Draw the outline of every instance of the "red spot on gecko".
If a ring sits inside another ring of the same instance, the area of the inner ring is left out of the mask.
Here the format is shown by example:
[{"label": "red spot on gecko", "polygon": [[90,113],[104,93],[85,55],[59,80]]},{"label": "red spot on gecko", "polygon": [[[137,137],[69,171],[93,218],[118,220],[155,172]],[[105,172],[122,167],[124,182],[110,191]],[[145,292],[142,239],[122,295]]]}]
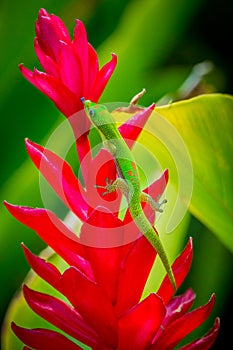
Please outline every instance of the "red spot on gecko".
[{"label": "red spot on gecko", "polygon": [[133,176],[133,172],[130,170],[127,172],[128,176]]},{"label": "red spot on gecko", "polygon": [[132,164],[131,164],[134,170],[136,171],[137,169],[136,170],[136,165],[133,161]]}]

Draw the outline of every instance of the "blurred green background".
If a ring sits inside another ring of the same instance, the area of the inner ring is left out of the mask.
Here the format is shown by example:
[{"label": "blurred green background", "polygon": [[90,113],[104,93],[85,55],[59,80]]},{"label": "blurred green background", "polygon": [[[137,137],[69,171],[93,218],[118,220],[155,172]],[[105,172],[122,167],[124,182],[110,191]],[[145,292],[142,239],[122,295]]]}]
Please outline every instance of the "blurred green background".
[{"label": "blurred green background", "polygon": [[[175,99],[189,96],[177,91],[192,71],[193,66],[206,60],[212,62],[213,67],[210,73],[204,77],[204,82],[197,88],[202,92],[215,92],[233,93],[233,74],[231,41],[233,32],[232,21],[233,4],[231,0],[226,0],[220,4],[217,0],[180,0],[175,2],[171,0],[87,0],[34,1],[24,0],[22,2],[2,0],[0,4],[0,45],[1,49],[0,68],[1,154],[0,191],[1,201],[5,199],[11,203],[36,206],[42,205],[40,197],[37,172],[27,159],[23,138],[28,137],[35,142],[44,143],[59,120],[63,120],[51,101],[41,94],[22,77],[17,67],[22,61],[28,68],[39,67],[33,48],[34,24],[40,6],[61,17],[71,32],[74,28],[75,18],[81,19],[86,25],[89,40],[99,53],[101,64],[109,60],[111,51],[118,55],[118,66],[102,98],[104,102],[119,101],[129,101],[132,96],[144,87],[148,90],[141,102],[146,105],[167,95]],[[230,253],[204,225],[192,216],[186,235],[195,237],[194,244],[195,251],[192,269],[184,287],[192,286],[197,295],[197,305],[204,304],[214,290],[217,294],[217,304],[211,320],[217,315],[221,316],[222,327],[217,341],[213,348],[223,349],[231,339],[232,309],[231,293],[232,289],[232,257]],[[1,230],[0,235],[0,262],[2,267],[0,298],[0,316],[2,321],[9,302],[29,269],[19,244],[22,240],[37,254],[44,246],[37,236],[10,217],[2,205],[0,211]]]}]

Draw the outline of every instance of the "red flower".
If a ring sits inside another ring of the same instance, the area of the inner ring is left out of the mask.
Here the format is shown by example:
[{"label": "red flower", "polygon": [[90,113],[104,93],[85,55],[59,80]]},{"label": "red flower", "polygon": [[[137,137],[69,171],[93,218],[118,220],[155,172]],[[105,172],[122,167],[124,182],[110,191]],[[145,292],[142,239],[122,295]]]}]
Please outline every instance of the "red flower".
[{"label": "red flower", "polygon": [[112,59],[99,70],[98,58],[96,53],[92,46],[88,43],[86,31],[82,21],[76,20],[76,26],[74,30],[74,38],[72,41],[64,24],[61,19],[54,15],[50,15],[46,10],[42,9],[39,12],[38,19],[36,26],[35,51],[45,73],[41,72],[36,69],[32,72],[22,65],[20,67],[22,74],[34,85],[52,100],[61,112],[68,117],[82,109],[81,97],[85,96],[85,98],[97,102],[101,95],[116,66],[117,58],[115,54],[112,54]]},{"label": "red flower", "polygon": [[[214,304],[214,295],[207,304],[189,312],[195,298],[193,291],[189,290],[182,295],[173,298],[173,288],[167,276],[164,280],[157,293],[152,293],[140,302],[142,292],[156,255],[155,251],[143,236],[133,242],[126,245],[110,248],[99,248],[82,245],[74,234],[60,221],[53,215],[44,209],[35,209],[23,207],[17,207],[7,204],[9,211],[19,220],[36,231],[70,266],[62,274],[52,265],[34,255],[24,246],[24,251],[29,263],[36,273],[64,295],[70,302],[72,306],[52,296],[34,291],[25,286],[23,290],[26,301],[32,310],[61,330],[74,338],[73,343],[56,332],[43,329],[36,329],[30,330],[17,326],[13,323],[12,327],[17,336],[28,346],[34,349],[80,349],[75,343],[75,339],[80,341],[94,349],[172,349],[188,334],[202,323],[209,316]],[[123,235],[121,223],[113,214],[107,211],[100,212],[96,210],[83,225],[80,235],[90,235],[89,223],[94,223],[99,226],[95,231],[95,240],[103,240],[103,228],[115,226],[119,228],[118,234]],[[178,288],[188,273],[192,261],[192,240],[172,265]],[[194,342],[192,348],[209,349],[215,339],[220,324],[217,319],[214,327],[206,336]]]},{"label": "red flower", "polygon": [[[36,273],[66,297],[72,306],[52,296],[32,290],[24,285],[23,290],[26,301],[33,311],[73,338],[73,342],[58,332],[42,329],[26,329],[12,324],[13,332],[31,349],[80,349],[75,340],[80,341],[94,349],[116,349],[120,350],[135,349],[172,349],[188,334],[202,323],[209,315],[214,305],[214,295],[207,304],[189,312],[195,298],[194,292],[190,290],[179,296],[173,297],[174,290],[167,275],[156,293],[152,293],[141,301],[141,295],[156,256],[156,252],[131,220],[128,210],[123,221],[116,216],[119,205],[119,198],[106,196],[99,207],[101,198],[94,186],[96,179],[115,179],[116,171],[113,160],[102,149],[87,167],[94,170],[89,173],[85,189],[80,183],[67,163],[52,152],[27,140],[26,144],[30,157],[63,201],[83,223],[79,237],[49,210],[15,206],[5,203],[8,209],[14,217],[32,229],[62,258],[66,261],[69,267],[62,273],[53,265],[34,255],[23,245],[28,262]],[[178,288],[188,273],[192,259],[192,242],[191,240],[172,266]],[[132,127],[132,122],[136,120],[142,126],[150,114],[151,109],[146,109],[121,126],[121,132],[129,137],[132,144],[139,134],[140,128]],[[218,318],[213,328],[207,335],[187,346],[193,349],[209,349],[217,336],[219,324]],[[163,193],[168,179],[168,172],[166,172],[147,189],[154,197]],[[154,222],[154,214],[147,204],[144,209],[149,221]]]},{"label": "red flower", "polygon": [[[40,9],[35,28],[36,32],[35,45],[34,45],[37,56],[45,72],[41,72],[36,69],[32,72],[21,64],[20,69],[25,78],[46,95],[54,102],[57,107],[69,120],[73,129],[76,141],[77,149],[80,161],[90,152],[87,136],[89,132],[90,122],[83,110],[83,105],[80,98],[84,97],[97,103],[102,94],[116,66],[117,60],[117,56],[112,53],[112,59],[99,70],[99,66],[97,53],[88,41],[85,27],[81,21],[77,19],[74,31],[74,37],[72,41],[64,24],[59,17],[49,14],[45,9]],[[71,118],[77,111],[79,114]]]},{"label": "red flower", "polygon": [[[207,304],[192,311],[190,309],[195,298],[194,292],[190,289],[181,295],[173,297],[174,290],[167,275],[157,292],[149,295],[141,300],[143,290],[156,257],[156,252],[132,220],[128,208],[123,219],[118,218],[121,194],[109,194],[102,198],[101,193],[102,189],[94,188],[95,184],[102,185],[106,178],[113,181],[116,177],[116,167],[111,155],[102,149],[94,159],[89,153],[90,147],[86,132],[84,138],[85,146],[80,150],[82,171],[84,175],[85,188],[76,178],[69,164],[51,151],[26,140],[26,144],[29,155],[40,171],[69,209],[83,224],[78,235],[52,212],[45,209],[16,206],[5,203],[8,210],[15,218],[35,231],[68,265],[63,273],[50,263],[33,254],[23,245],[25,255],[34,272],[61,293],[69,302],[31,289],[24,284],[23,291],[26,301],[32,310],[71,338],[65,336],[57,331],[45,329],[27,329],[12,323],[12,329],[25,345],[24,350],[56,350],[63,349],[70,350],[81,349],[77,341],[96,350],[132,350],[172,350],[188,334],[205,321],[214,306],[215,296],[211,297]],[[52,99],[58,107],[68,117],[81,108],[79,99],[82,95],[95,101],[98,99],[115,66],[115,57],[98,72],[97,65],[97,57],[93,49],[87,42],[85,28],[78,20],[73,43],[60,19],[41,9],[36,27],[37,37],[35,44],[36,51],[46,73],[31,72],[21,66],[22,73],[35,85]],[[127,121],[119,129],[130,148],[139,135],[154,106],[152,105]],[[186,247],[172,265],[177,287],[181,285],[191,266],[193,249],[191,238]],[[205,336],[179,349],[209,349],[215,340],[220,325],[217,318],[214,326]],[[168,170],[146,189],[154,198],[163,193],[168,180]],[[147,204],[143,204],[143,209],[152,226],[156,215]]]}]

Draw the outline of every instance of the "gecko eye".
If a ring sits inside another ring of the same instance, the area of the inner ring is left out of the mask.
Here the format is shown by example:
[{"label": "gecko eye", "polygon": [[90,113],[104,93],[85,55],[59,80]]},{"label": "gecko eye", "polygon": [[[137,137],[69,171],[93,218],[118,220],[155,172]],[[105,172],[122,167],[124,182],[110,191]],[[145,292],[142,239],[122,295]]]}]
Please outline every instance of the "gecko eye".
[{"label": "gecko eye", "polygon": [[90,109],[89,112],[90,117],[94,117],[95,113],[96,112],[92,109]]}]

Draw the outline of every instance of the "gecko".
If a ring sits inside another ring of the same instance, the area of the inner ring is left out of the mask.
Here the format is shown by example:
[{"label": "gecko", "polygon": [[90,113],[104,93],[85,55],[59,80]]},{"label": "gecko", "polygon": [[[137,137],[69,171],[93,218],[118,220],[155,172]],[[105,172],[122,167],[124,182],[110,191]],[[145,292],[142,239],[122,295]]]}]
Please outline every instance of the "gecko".
[{"label": "gecko", "polygon": [[88,100],[81,98],[86,113],[91,122],[97,129],[100,133],[105,141],[105,145],[112,155],[115,162],[118,175],[117,179],[114,182],[106,180],[106,186],[97,186],[95,187],[104,188],[103,196],[119,189],[126,198],[131,216],[138,228],[147,239],[157,252],[161,260],[175,291],[176,291],[176,281],[165,250],[156,230],[148,220],[143,211],[141,204],[141,202],[148,202],[153,209],[159,212],[163,212],[161,205],[167,202],[164,200],[159,203],[149,195],[141,191],[141,186],[139,176],[139,174],[135,160],[128,146],[118,130],[115,120],[111,114],[104,105],[98,104]]}]

